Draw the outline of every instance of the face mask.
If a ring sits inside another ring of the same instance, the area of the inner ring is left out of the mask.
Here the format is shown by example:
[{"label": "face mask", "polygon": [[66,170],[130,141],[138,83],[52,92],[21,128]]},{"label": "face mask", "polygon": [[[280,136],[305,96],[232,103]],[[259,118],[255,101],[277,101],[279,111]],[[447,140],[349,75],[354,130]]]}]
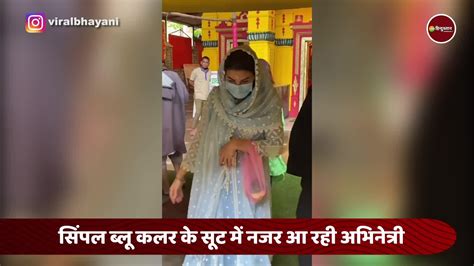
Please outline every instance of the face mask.
[{"label": "face mask", "polygon": [[227,81],[226,82],[226,88],[233,97],[237,99],[243,99],[249,95],[253,88],[253,83],[250,83],[239,85],[234,84]]}]

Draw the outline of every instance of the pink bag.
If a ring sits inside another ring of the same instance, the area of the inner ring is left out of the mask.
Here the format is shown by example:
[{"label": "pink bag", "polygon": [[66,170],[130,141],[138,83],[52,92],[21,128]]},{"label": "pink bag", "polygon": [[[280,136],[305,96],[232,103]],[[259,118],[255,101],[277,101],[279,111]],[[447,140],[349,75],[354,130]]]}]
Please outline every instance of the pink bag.
[{"label": "pink bag", "polygon": [[259,202],[264,199],[267,193],[267,189],[266,180],[263,168],[263,162],[261,157],[258,153],[256,146],[252,145],[253,149],[248,153],[244,153],[242,157],[241,163],[243,174],[243,179],[245,192],[247,196],[254,204]]}]

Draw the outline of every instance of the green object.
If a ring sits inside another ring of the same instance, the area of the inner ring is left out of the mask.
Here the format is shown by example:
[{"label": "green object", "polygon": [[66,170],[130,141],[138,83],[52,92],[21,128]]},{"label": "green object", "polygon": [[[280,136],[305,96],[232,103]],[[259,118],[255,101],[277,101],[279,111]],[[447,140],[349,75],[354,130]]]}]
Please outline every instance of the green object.
[{"label": "green object", "polygon": [[270,176],[278,176],[282,175],[286,172],[287,168],[287,167],[281,155],[277,156],[279,157],[270,158],[269,160]]},{"label": "green object", "polygon": [[301,177],[295,176],[289,174],[285,174],[283,178],[278,181],[274,180],[271,187],[272,207],[272,218],[296,218],[296,211],[300,193],[301,193]]},{"label": "green object", "polygon": [[[271,188],[272,192],[272,218],[296,218],[296,212],[299,196],[301,192],[300,177],[287,174],[283,174],[272,179],[272,184]],[[294,255],[277,255],[273,257],[272,264],[274,266],[295,266],[299,265],[298,256]]]},{"label": "green object", "polygon": [[276,183],[274,182],[279,182],[283,180],[284,180],[285,176],[285,173],[282,174],[277,176],[271,176],[271,184]]},{"label": "green object", "polygon": [[210,77],[209,81],[210,89],[215,88],[213,87],[218,87],[219,85],[219,80],[218,71],[211,71],[210,73]]},{"label": "green object", "polygon": [[298,256],[294,255],[275,255],[273,258],[272,262],[272,266],[297,266],[299,265]]}]

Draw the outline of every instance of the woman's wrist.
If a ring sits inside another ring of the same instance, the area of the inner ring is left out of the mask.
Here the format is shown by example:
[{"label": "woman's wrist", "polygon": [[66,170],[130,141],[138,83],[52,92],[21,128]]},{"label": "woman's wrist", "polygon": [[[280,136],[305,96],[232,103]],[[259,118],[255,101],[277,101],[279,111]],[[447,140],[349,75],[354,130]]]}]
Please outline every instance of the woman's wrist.
[{"label": "woman's wrist", "polygon": [[177,173],[176,176],[175,180],[176,180],[182,183],[182,184],[186,183],[185,179],[184,177],[187,172],[184,168],[180,168]]},{"label": "woman's wrist", "polygon": [[184,178],[180,178],[176,177],[175,180],[176,181],[180,182],[181,184],[185,184],[186,182]]},{"label": "woman's wrist", "polygon": [[235,149],[244,152],[249,152],[250,148],[251,150],[252,141],[244,139],[234,139],[234,144]]}]

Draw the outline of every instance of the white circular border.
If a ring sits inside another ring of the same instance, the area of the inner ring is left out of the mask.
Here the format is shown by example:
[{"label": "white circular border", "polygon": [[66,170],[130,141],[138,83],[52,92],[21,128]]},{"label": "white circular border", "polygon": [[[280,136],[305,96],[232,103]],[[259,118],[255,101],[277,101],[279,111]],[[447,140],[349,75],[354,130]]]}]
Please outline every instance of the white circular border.
[{"label": "white circular border", "polygon": [[[457,26],[456,23],[453,18],[446,14],[440,14],[442,13],[438,14],[437,14],[431,17],[428,21],[425,28],[428,36],[432,41],[438,44],[444,44],[449,42],[453,39],[455,35],[457,30]],[[429,24],[433,18],[437,17],[438,16],[445,16],[447,17],[453,22],[454,26],[454,32],[451,38],[446,41],[442,42],[439,42],[435,40],[430,36],[429,31]]]}]

